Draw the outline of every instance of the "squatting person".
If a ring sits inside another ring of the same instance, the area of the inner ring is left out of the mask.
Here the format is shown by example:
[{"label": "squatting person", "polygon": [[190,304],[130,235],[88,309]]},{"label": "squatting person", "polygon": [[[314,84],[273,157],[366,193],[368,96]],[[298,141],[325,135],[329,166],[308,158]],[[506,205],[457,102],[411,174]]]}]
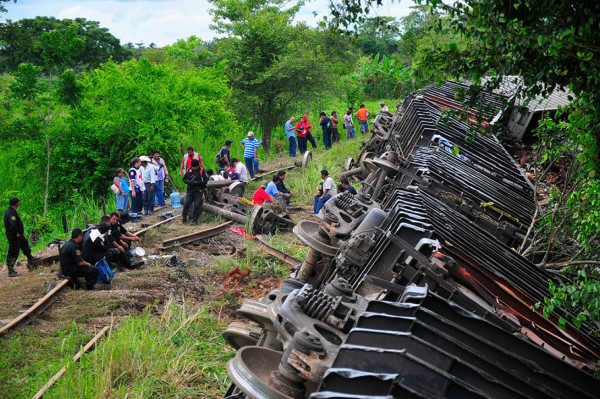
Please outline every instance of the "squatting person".
[{"label": "squatting person", "polygon": [[81,277],[85,278],[86,283],[85,288],[92,290],[97,281],[98,277],[98,271],[97,267],[85,261],[82,256],[82,248],[83,234],[81,229],[77,228],[72,230],[71,239],[63,245],[60,251],[60,270],[62,275],[71,279],[75,287],[78,287],[77,279]]}]

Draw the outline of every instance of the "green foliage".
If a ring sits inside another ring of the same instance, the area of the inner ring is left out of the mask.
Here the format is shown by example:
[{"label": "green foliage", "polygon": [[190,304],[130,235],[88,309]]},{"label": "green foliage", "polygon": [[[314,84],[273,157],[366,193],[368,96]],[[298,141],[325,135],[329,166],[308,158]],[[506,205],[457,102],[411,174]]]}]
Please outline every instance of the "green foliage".
[{"label": "green foliage", "polygon": [[202,155],[210,160],[215,142],[221,143],[236,129],[231,113],[227,110],[225,100],[230,93],[219,67],[182,70],[172,63],[157,65],[143,59],[128,61],[120,65],[110,62],[98,69],[84,75],[82,82],[86,89],[79,107],[73,111],[69,119],[69,128],[56,145],[53,175],[57,177],[55,197],[76,188],[84,192],[105,192],[116,168],[128,165],[131,158],[159,149],[175,176],[180,160],[180,143],[185,147],[192,145],[198,150],[207,149]]},{"label": "green foliage", "polygon": [[365,60],[362,64],[362,69],[350,77],[351,84],[347,86],[347,95],[349,100],[354,100],[351,102],[360,102],[366,99],[389,98],[399,98],[407,94],[409,88],[412,88],[412,81],[409,68],[401,64],[395,59],[386,56],[380,57],[378,53],[373,60]]},{"label": "green foliage", "polygon": [[[560,286],[556,286],[552,281],[549,281],[552,297],[546,298],[543,308],[544,317],[549,317],[555,307],[563,307],[575,313],[568,316],[576,327],[580,327],[582,323],[588,320],[597,322],[600,321],[600,281],[597,280],[597,272],[594,272],[594,278],[588,278],[586,270],[579,270],[576,279],[570,284],[564,284]],[[559,324],[564,330],[565,326],[565,321],[563,318]]]},{"label": "green foliage", "polygon": [[183,61],[188,65],[192,65],[197,67],[201,65],[208,65],[211,61],[211,53],[206,47],[204,41],[198,37],[191,35],[187,40],[181,39],[172,45],[168,46],[165,46],[165,50],[169,56],[174,59],[178,59]]},{"label": "green foliage", "polygon": [[[73,55],[72,65],[76,65],[78,69],[94,68],[111,59],[116,62],[121,62],[132,57],[133,53],[120,45],[119,39],[110,34],[107,28],[100,27],[99,22],[91,21],[81,18],[60,20],[53,17],[40,17],[33,19],[22,19],[15,22],[8,20],[0,24],[0,42],[4,42],[4,46],[0,47],[0,57],[3,61],[1,69],[5,71],[13,71],[22,63],[30,62],[38,66],[46,65],[43,53],[44,49],[47,45],[47,34],[54,32],[66,32],[70,26],[76,26],[72,33],[84,43],[81,51]],[[62,49],[64,53],[70,53],[73,49],[68,46]]]},{"label": "green foliage", "polygon": [[79,397],[214,397],[223,395],[229,383],[224,363],[236,353],[224,341],[219,332],[224,327],[211,316],[205,308],[195,310],[168,302],[159,318],[152,317],[150,310],[139,316],[132,316],[123,320],[118,328],[113,329],[108,337],[104,339],[94,351],[82,358],[80,362],[67,368],[66,375],[57,382],[45,396],[50,398]]}]

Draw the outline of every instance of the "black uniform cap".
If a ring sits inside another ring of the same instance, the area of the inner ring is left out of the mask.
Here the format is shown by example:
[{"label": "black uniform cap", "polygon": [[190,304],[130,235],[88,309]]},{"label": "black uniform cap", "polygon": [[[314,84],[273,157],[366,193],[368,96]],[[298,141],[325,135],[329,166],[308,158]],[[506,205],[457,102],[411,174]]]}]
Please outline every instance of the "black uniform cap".
[{"label": "black uniform cap", "polygon": [[9,199],[9,205],[12,206],[16,205],[21,201],[18,197],[14,196]]},{"label": "black uniform cap", "polygon": [[192,167],[196,167],[200,165],[199,160],[195,159],[193,161],[192,159],[191,165]]}]

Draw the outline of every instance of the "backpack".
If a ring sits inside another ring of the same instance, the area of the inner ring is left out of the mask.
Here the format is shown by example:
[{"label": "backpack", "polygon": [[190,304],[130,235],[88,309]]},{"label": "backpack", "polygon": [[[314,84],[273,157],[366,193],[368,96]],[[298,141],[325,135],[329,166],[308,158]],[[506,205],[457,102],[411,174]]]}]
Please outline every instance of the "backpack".
[{"label": "backpack", "polygon": [[215,156],[214,160],[217,165],[221,165],[221,161],[222,163],[224,159],[222,153],[223,149],[227,148],[225,147],[224,147],[219,150],[219,151]]},{"label": "backpack", "polygon": [[95,266],[97,267],[98,271],[98,275],[97,284],[110,284],[112,281],[114,274],[115,274],[110,267],[105,257],[101,259],[101,260],[97,262]]}]

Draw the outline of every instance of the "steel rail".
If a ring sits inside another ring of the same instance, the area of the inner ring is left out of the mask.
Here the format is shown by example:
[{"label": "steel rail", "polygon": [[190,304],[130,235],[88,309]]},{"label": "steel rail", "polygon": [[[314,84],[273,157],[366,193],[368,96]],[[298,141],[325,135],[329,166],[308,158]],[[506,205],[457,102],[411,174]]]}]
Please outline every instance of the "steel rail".
[{"label": "steel rail", "polygon": [[182,215],[177,215],[162,221],[154,224],[145,228],[134,233],[133,234],[133,235],[138,236],[157,226],[158,226],[173,220],[177,218]]},{"label": "steel rail", "polygon": [[47,309],[53,302],[56,298],[57,294],[63,290],[67,285],[70,280],[66,279],[59,282],[57,286],[55,287],[43,297],[40,299],[32,306],[19,316],[12,320],[7,324],[0,328],[0,335],[1,335],[27,320],[32,318],[33,316],[41,313]]},{"label": "steel rail", "polygon": [[233,223],[231,220],[227,222],[222,224],[214,227],[190,234],[182,236],[167,240],[162,242],[160,249],[167,249],[179,244],[185,244],[200,240],[206,238],[214,236],[228,229]]},{"label": "steel rail", "polygon": [[[83,354],[88,352],[97,341],[106,334],[110,327],[111,326],[106,326],[97,334],[85,345],[83,349],[78,352],[73,358],[72,362],[75,363],[79,361]],[[63,375],[64,375],[67,369],[67,366],[65,366],[58,371],[33,397],[33,399],[38,399],[42,398],[46,391]]]},{"label": "steel rail", "polygon": [[298,266],[303,262],[273,247],[263,240],[261,234],[254,237],[254,241],[268,253],[271,255],[276,257],[293,266]]}]

